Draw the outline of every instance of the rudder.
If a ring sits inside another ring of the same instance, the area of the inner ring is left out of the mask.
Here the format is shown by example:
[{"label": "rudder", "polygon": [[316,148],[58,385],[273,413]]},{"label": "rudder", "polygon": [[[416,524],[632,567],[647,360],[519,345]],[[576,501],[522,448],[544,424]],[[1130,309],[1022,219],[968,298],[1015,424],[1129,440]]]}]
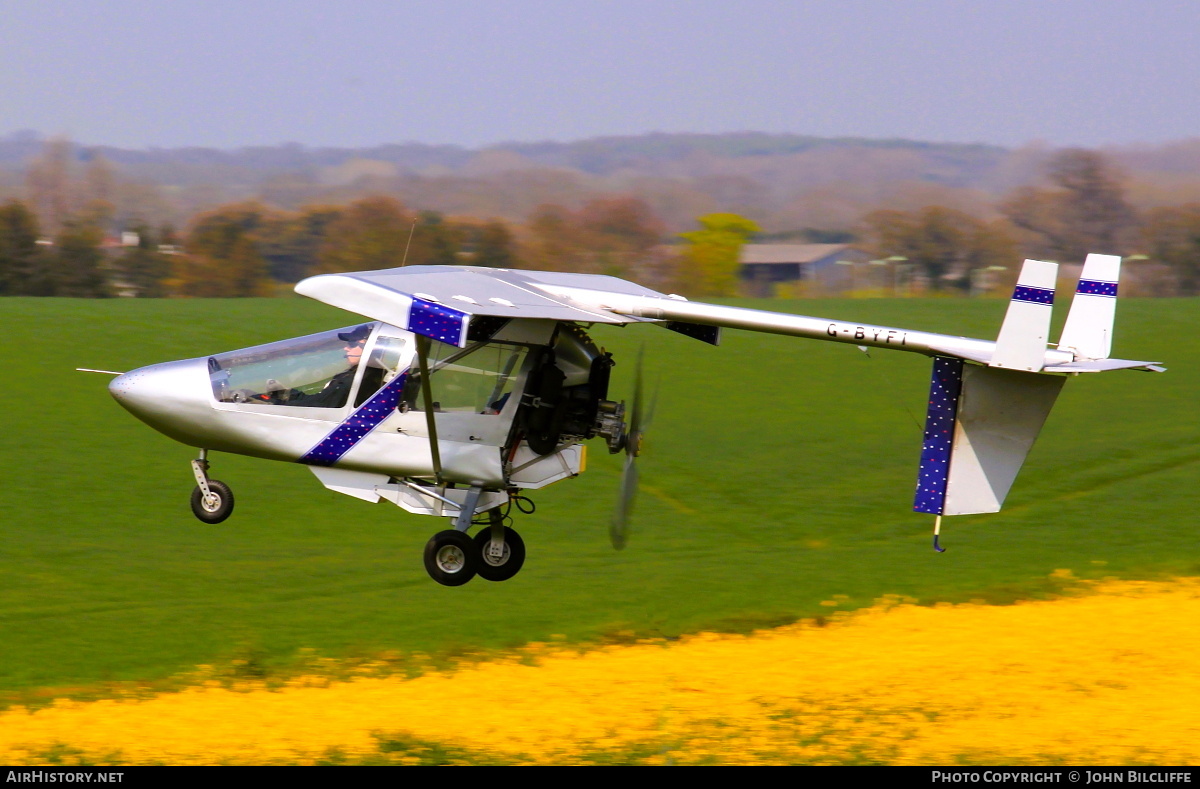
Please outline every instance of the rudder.
[{"label": "rudder", "polygon": [[1077,360],[1090,360],[1107,359],[1111,352],[1120,270],[1121,257],[1112,255],[1089,254],[1086,259],[1071,307],[1058,344],[1058,349],[1073,352]]},{"label": "rudder", "polygon": [[1025,260],[989,364],[989,366],[1037,373],[1043,368],[1049,332],[1058,265],[1054,262]]}]

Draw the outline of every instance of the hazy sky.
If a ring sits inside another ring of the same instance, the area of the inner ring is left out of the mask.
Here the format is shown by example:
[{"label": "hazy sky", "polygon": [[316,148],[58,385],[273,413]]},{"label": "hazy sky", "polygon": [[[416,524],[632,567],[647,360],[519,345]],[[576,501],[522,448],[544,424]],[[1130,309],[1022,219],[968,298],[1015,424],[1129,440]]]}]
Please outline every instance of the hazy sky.
[{"label": "hazy sky", "polygon": [[816,0],[587,0],[433,1],[417,0],[271,1],[0,0],[0,135],[26,127],[83,141],[132,147],[198,145],[226,147],[294,141],[310,145],[355,146],[408,141],[467,145],[640,133],[759,131],[1016,145],[1034,139],[1085,146],[1200,137],[1200,4],[1192,0],[988,0]]}]

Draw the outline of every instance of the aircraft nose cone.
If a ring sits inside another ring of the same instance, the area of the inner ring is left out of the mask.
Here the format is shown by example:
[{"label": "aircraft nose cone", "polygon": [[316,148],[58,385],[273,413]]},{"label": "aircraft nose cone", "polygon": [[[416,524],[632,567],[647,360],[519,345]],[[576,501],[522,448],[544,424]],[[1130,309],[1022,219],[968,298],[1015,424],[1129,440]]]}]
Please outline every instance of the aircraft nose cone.
[{"label": "aircraft nose cone", "polygon": [[120,375],[109,383],[109,390],[116,401],[137,418],[159,431],[177,440],[194,445],[204,434],[204,429],[212,410],[212,391],[205,359],[192,359],[148,366]]},{"label": "aircraft nose cone", "polygon": [[149,388],[146,384],[149,377],[153,374],[150,367],[145,367],[120,375],[111,381],[108,387],[111,395],[122,405],[136,414],[142,401],[145,397]]},{"label": "aircraft nose cone", "polygon": [[157,413],[161,410],[165,398],[170,396],[172,388],[169,384],[170,373],[163,369],[170,367],[170,363],[140,368],[123,374],[112,380],[109,385],[110,394],[124,407],[139,418]]}]

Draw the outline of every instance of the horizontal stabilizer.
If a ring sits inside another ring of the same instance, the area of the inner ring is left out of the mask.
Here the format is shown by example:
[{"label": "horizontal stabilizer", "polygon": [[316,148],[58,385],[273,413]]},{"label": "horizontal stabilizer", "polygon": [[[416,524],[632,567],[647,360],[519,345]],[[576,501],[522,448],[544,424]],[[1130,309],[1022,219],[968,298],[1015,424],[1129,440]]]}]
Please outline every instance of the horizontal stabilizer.
[{"label": "horizontal stabilizer", "polygon": [[1052,262],[1025,260],[990,361],[990,366],[1032,372],[1041,371],[1044,362],[1048,340],[1058,265]]},{"label": "horizontal stabilizer", "polygon": [[1062,388],[1065,378],[963,364],[960,360],[940,358],[935,359],[924,444],[913,510],[940,515],[998,512]]},{"label": "horizontal stabilizer", "polygon": [[1111,255],[1089,254],[1086,259],[1073,301],[1058,344],[1059,349],[1072,352],[1077,360],[1086,359],[1107,359],[1111,350],[1121,258]]},{"label": "horizontal stabilizer", "polygon": [[1048,366],[1042,372],[1053,373],[1101,372],[1124,369],[1137,369],[1155,372],[1163,372],[1167,369],[1159,362],[1112,359],[1105,359],[1085,360]]}]

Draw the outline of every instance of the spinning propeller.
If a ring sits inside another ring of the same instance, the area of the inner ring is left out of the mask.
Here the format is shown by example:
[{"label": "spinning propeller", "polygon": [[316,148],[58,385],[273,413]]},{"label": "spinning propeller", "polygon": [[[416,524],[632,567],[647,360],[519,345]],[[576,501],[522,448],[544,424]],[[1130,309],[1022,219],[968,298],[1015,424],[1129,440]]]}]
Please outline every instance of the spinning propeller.
[{"label": "spinning propeller", "polygon": [[624,445],[625,457],[618,498],[610,523],[610,537],[614,548],[619,550],[623,548],[627,541],[628,526],[637,492],[639,476],[636,461],[641,452],[644,434],[652,419],[657,397],[652,398],[649,410],[643,415],[643,353],[640,349],[635,374],[634,387]]}]

